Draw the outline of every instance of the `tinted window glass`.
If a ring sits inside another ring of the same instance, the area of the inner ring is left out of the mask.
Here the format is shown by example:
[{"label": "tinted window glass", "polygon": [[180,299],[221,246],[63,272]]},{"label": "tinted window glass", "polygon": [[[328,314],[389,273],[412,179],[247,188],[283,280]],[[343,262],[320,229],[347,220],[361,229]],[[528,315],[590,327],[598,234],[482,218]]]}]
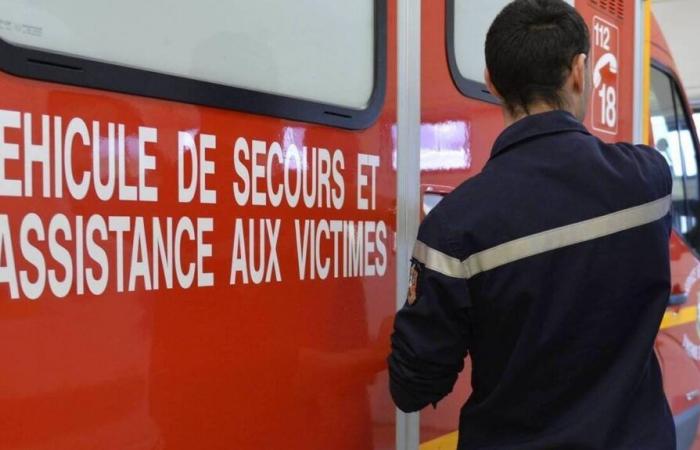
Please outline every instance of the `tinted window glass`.
[{"label": "tinted window glass", "polygon": [[13,44],[201,81],[357,109],[366,108],[371,96],[374,82],[374,0],[242,0],[179,2],[175,8],[168,0],[125,0],[110,2],[86,0],[0,0],[0,38]]},{"label": "tinted window glass", "polygon": [[487,31],[496,16],[511,0],[455,0],[454,21],[454,49],[456,57],[457,66],[461,75],[467,79],[482,82],[485,66],[484,48]]}]

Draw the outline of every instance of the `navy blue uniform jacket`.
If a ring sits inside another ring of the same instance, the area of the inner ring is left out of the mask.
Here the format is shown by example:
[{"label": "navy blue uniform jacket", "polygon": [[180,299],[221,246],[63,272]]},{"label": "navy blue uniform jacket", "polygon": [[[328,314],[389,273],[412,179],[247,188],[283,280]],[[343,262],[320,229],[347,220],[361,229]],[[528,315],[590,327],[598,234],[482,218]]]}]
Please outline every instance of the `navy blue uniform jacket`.
[{"label": "navy blue uniform jacket", "polygon": [[491,158],[481,173],[456,188],[422,222],[412,260],[412,279],[407,302],[396,316],[389,359],[390,389],[395,402],[403,411],[416,411],[445,397],[452,389],[467,353],[472,357],[472,394],[460,412],[459,449],[669,450],[675,448],[674,427],[653,345],[669,298],[670,284],[669,250],[671,174],[663,157],[650,147],[605,143],[593,136],[570,113],[555,111],[526,117],[507,128],[495,142]]}]

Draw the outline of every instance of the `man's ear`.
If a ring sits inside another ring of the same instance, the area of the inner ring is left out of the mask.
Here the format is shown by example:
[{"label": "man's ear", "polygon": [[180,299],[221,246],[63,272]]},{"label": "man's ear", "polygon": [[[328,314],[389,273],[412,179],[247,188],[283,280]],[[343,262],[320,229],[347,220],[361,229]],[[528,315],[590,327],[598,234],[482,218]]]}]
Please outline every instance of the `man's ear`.
[{"label": "man's ear", "polygon": [[504,100],[494,85],[491,79],[490,74],[487,68],[484,71],[484,80],[486,85],[489,92],[500,100]]},{"label": "man's ear", "polygon": [[586,61],[588,56],[582,53],[576,56],[572,62],[571,73],[571,85],[575,93],[585,93],[586,85],[586,75],[588,68]]}]

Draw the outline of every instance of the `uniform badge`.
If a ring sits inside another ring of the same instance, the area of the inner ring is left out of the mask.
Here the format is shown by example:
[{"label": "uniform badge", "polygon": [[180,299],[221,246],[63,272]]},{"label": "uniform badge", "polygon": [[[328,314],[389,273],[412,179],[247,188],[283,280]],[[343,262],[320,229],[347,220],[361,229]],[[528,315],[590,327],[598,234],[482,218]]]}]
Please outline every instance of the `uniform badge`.
[{"label": "uniform badge", "polygon": [[419,268],[417,262],[412,262],[409,277],[409,285],[408,290],[407,301],[409,305],[413,305],[417,300],[418,295],[417,291],[417,287],[419,274]]}]

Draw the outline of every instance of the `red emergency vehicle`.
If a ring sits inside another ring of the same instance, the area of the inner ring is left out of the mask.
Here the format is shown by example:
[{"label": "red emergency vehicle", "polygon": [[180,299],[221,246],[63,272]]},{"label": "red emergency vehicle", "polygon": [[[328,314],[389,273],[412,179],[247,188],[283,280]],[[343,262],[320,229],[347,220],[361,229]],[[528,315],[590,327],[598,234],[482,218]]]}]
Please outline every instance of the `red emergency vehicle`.
[{"label": "red emergency vehicle", "polygon": [[[506,1],[486,0],[427,0],[412,0],[300,1],[102,2],[37,1],[0,2],[0,361],[0,448],[41,450],[118,449],[365,449],[454,448],[457,411],[468,394],[468,369],[451,396],[418,418],[396,413],[388,394],[385,366],[391,317],[404,296],[411,239],[420,215],[452,188],[481,169],[503,124],[499,107],[481,83],[483,37],[489,22]],[[697,138],[670,53],[657,26],[646,26],[642,1],[575,1],[592,29],[595,91],[588,126],[605,139],[650,139],[665,152],[676,177],[677,232],[672,239],[674,292],[656,344],[683,449],[694,445],[700,406],[700,330],[697,325],[698,263],[694,247],[698,195]]]}]

